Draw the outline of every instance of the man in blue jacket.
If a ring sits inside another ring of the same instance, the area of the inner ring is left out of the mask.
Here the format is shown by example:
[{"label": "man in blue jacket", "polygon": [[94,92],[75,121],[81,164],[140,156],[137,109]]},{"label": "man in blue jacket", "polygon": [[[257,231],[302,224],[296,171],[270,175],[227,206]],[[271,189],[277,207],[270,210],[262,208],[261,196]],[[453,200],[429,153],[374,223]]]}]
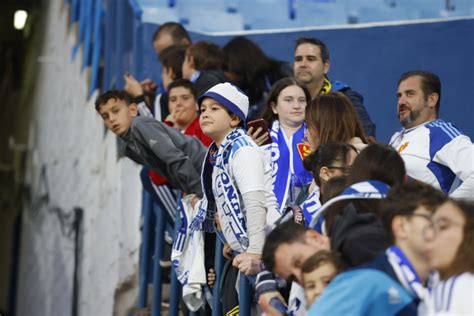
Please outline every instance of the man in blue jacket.
[{"label": "man in blue jacket", "polygon": [[372,141],[375,141],[375,125],[371,120],[369,115],[363,103],[363,96],[353,90],[345,83],[338,81],[331,81],[327,76],[330,66],[330,59],[328,47],[321,40],[314,38],[309,38],[301,37],[296,42],[294,53],[293,73],[295,78],[305,84],[309,91],[313,99],[319,95],[337,91],[344,93],[349,98],[356,109],[366,134]]},{"label": "man in blue jacket", "polygon": [[393,244],[372,261],[355,269],[340,274],[332,281],[315,303],[311,306],[308,315],[417,315],[417,305],[428,294],[425,285],[431,272],[425,254],[426,250],[425,246],[424,233],[432,223],[431,216],[435,209],[445,201],[446,197],[443,193],[421,182],[409,182],[391,189],[381,206],[381,215],[388,234]]}]

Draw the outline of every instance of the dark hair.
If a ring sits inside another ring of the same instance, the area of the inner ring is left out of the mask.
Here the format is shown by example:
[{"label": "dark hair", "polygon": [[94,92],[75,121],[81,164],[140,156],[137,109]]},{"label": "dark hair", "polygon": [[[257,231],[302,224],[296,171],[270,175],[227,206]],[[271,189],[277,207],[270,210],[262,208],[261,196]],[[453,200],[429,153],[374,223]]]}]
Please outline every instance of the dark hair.
[{"label": "dark hair", "polygon": [[406,177],[406,171],[404,161],[394,148],[385,144],[377,143],[375,144],[371,144],[361,151],[354,161],[348,179],[349,184],[353,184],[364,181],[371,180],[379,180],[391,186],[402,183]]},{"label": "dark hair", "polygon": [[180,78],[182,79],[177,79],[171,82],[168,87],[168,95],[169,95],[172,89],[178,87],[183,87],[189,90],[196,100],[197,100],[197,90],[194,84],[190,81],[186,79]]},{"label": "dark hair", "polygon": [[347,159],[349,154],[351,150],[357,151],[352,145],[344,143],[330,141],[320,146],[316,151],[309,154],[303,161],[303,165],[306,170],[312,173],[315,183],[319,186],[321,186],[321,180],[319,176],[321,168],[325,166],[327,167],[333,165],[335,161],[339,161],[345,165],[347,165]]},{"label": "dark hair", "polygon": [[[282,66],[281,62],[268,57],[256,43],[247,38],[242,36],[238,36],[233,38],[222,47],[225,59],[224,71],[234,74],[236,77],[232,82],[247,94],[251,105],[261,100],[268,88],[268,81],[272,83],[285,76],[281,74],[280,70]],[[291,73],[286,74],[290,75]]]},{"label": "dark hair", "polygon": [[411,216],[417,208],[421,206],[425,207],[429,211],[434,212],[436,208],[446,201],[447,197],[445,194],[429,185],[416,180],[405,183],[399,183],[392,187],[388,193],[386,198],[380,201],[380,215],[385,228],[392,244],[395,244],[395,237],[392,231],[392,221],[397,216]]},{"label": "dark hair", "polygon": [[176,22],[167,22],[165,23],[160,25],[153,35],[152,40],[156,41],[158,37],[165,33],[170,34],[170,35],[173,39],[174,43],[177,44],[181,42],[181,40],[185,39],[189,41],[190,44],[192,42],[188,32],[187,31],[182,25]]},{"label": "dark hair", "polygon": [[278,115],[273,112],[272,107],[272,103],[277,104],[279,95],[280,95],[281,91],[290,86],[296,86],[300,87],[303,91],[306,99],[307,105],[311,100],[311,96],[306,86],[299,82],[295,79],[291,77],[286,77],[277,81],[272,87],[267,98],[266,105],[263,110],[261,116],[266,122],[268,127],[271,127],[272,123],[276,120],[278,120]]},{"label": "dark hair", "polygon": [[330,92],[324,95],[321,95],[312,100],[310,104],[306,106],[305,116],[308,127],[318,132],[320,145],[330,141],[348,142],[355,137],[359,137],[365,144],[367,142],[363,128],[355,108],[347,96],[340,92]]},{"label": "dark hair", "polygon": [[305,233],[310,229],[302,225],[297,224],[293,221],[288,221],[274,228],[266,238],[265,241],[262,252],[262,260],[265,266],[268,271],[273,271],[275,264],[275,253],[278,247],[283,244],[292,244],[296,242],[305,242]]},{"label": "dark hair", "polygon": [[305,44],[311,44],[319,47],[321,52],[321,58],[323,63],[327,63],[330,59],[329,49],[327,47],[324,42],[316,38],[302,37],[301,37],[296,40],[296,44],[294,49],[296,52],[296,50],[300,45]]},{"label": "dark hair", "polygon": [[194,57],[195,68],[198,70],[205,70],[222,69],[224,62],[224,58],[223,53],[218,45],[205,41],[200,41],[195,43],[188,47],[185,54]]},{"label": "dark hair", "polygon": [[326,250],[321,250],[306,259],[302,266],[302,273],[309,273],[316,269],[324,263],[328,263],[332,264],[335,268],[337,274],[341,273],[346,267],[341,257],[341,254],[337,252]]},{"label": "dark hair", "polygon": [[323,204],[342,193],[347,186],[347,176],[337,176],[330,178],[324,185],[324,194],[322,191],[321,194],[320,200],[322,204]]},{"label": "dark hair", "polygon": [[446,279],[452,276],[461,274],[465,272],[474,273],[474,246],[473,248],[474,240],[474,204],[472,201],[460,200],[455,200],[450,198],[449,201],[455,205],[463,215],[465,222],[463,229],[463,238],[458,248],[454,259],[447,271],[442,275],[443,279]]},{"label": "dark hair", "polygon": [[438,100],[435,106],[436,114],[438,115],[440,107],[441,93],[441,82],[439,78],[436,74],[427,71],[418,70],[414,71],[411,71],[403,73],[400,78],[398,82],[398,87],[401,82],[407,79],[412,77],[417,76],[421,77],[421,89],[423,92],[425,101],[427,101],[429,95],[436,93],[438,94]]},{"label": "dark hair", "polygon": [[160,53],[159,58],[161,63],[164,68],[171,68],[175,75],[175,79],[182,78],[182,65],[184,61],[185,57],[186,50],[186,46],[180,45],[173,45],[166,48]]},{"label": "dark hair", "polygon": [[107,103],[110,99],[119,100],[124,100],[127,105],[127,106],[131,104],[132,100],[130,96],[123,90],[110,90],[97,97],[96,101],[95,102],[95,108],[98,113],[99,111],[101,106]]}]

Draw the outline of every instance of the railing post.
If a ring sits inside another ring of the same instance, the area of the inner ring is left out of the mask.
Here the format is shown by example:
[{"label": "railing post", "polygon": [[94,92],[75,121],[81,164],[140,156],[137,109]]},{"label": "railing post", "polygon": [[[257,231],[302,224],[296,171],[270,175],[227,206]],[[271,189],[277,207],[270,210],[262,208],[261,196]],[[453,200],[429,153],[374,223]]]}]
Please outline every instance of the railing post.
[{"label": "railing post", "polygon": [[240,273],[239,295],[239,315],[244,316],[250,316],[251,314],[251,306],[252,302],[251,287],[250,281],[244,273]]},{"label": "railing post", "polygon": [[141,239],[140,259],[139,274],[139,287],[138,308],[145,308],[147,303],[147,290],[149,270],[149,261],[148,259],[150,255],[150,241],[152,236],[151,221],[151,215],[153,211],[152,207],[152,203],[150,195],[143,189],[142,198],[142,211],[141,215],[143,220],[142,224]]},{"label": "railing post", "polygon": [[155,248],[153,264],[153,282],[152,305],[152,316],[160,316],[161,314],[162,283],[162,269],[160,265],[160,259],[162,258],[164,245],[164,238],[165,222],[163,210],[155,203],[153,205],[153,209],[155,212],[156,218],[155,241]]},{"label": "railing post", "polygon": [[216,236],[215,253],[215,265],[214,263],[215,269],[216,277],[213,289],[212,310],[212,316],[222,316],[222,306],[220,301],[220,297],[219,286],[221,282],[222,275],[224,263],[224,258],[222,254],[223,245],[219,238]]}]

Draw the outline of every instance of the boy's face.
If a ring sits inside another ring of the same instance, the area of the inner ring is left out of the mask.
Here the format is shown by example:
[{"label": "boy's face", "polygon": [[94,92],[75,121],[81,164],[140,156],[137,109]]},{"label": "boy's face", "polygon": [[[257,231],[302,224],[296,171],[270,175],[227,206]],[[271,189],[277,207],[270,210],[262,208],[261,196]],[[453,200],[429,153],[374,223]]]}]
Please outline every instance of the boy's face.
[{"label": "boy's face", "polygon": [[196,70],[194,67],[194,61],[193,57],[186,53],[184,61],[182,65],[182,76],[185,80],[186,79],[190,80],[193,74]]},{"label": "boy's face", "polygon": [[197,105],[195,97],[189,89],[183,86],[173,87],[169,92],[168,106],[169,111],[172,115],[177,125],[184,129],[192,123],[197,117]]},{"label": "boy's face", "polygon": [[314,303],[324,290],[332,279],[337,275],[337,271],[333,264],[328,262],[322,262],[317,268],[312,271],[308,273],[303,273],[304,288],[305,292],[305,297],[307,305],[310,306]]},{"label": "boy's face", "polygon": [[219,144],[227,134],[238,126],[240,119],[236,116],[231,116],[228,112],[224,106],[223,106],[217,101],[211,98],[205,98],[202,102],[200,108],[200,125],[203,132]]},{"label": "boy's face", "polygon": [[138,112],[137,109],[136,104],[133,103],[127,106],[126,102],[124,100],[116,99],[111,98],[106,103],[101,105],[99,109],[99,113],[104,121],[107,128],[117,135],[121,136],[130,128],[133,118],[137,116]]}]

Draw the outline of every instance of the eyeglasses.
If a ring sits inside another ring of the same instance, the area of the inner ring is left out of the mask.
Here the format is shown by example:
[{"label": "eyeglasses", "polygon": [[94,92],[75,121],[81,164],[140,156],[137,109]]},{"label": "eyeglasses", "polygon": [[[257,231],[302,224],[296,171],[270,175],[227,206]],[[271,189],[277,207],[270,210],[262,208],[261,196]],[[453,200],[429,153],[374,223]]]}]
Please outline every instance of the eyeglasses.
[{"label": "eyeglasses", "polygon": [[329,169],[333,169],[340,170],[344,173],[347,174],[351,171],[351,166],[325,166]]},{"label": "eyeglasses", "polygon": [[[434,222],[431,218],[430,220],[430,224],[426,226],[423,230],[423,238],[426,240],[431,240],[442,232],[447,230],[452,227],[458,227],[462,228],[464,227],[464,223],[453,222],[447,219],[442,218]],[[423,214],[418,214],[421,215]]]}]

